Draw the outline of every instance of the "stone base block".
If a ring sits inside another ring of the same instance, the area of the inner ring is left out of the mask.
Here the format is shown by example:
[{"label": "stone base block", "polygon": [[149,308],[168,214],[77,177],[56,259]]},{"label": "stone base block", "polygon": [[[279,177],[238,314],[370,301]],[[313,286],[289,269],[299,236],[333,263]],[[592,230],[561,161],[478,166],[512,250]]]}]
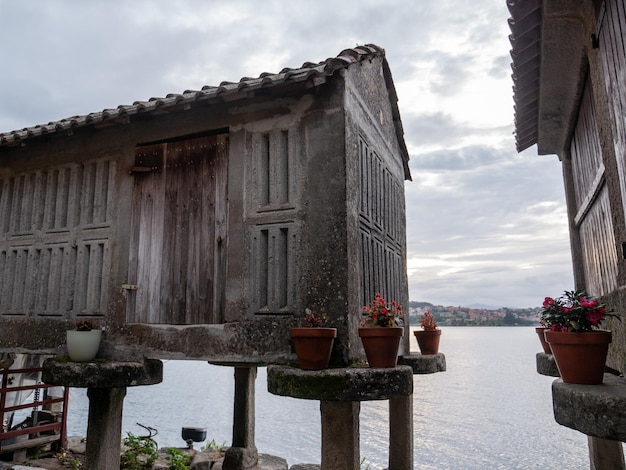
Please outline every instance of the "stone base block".
[{"label": "stone base block", "polygon": [[273,394],[311,400],[352,402],[374,400],[386,400],[399,395],[413,395],[413,369],[408,366],[398,366],[394,368],[349,368],[327,369],[319,371],[311,371],[285,366],[272,365],[267,368],[267,377],[268,391]]},{"label": "stone base block", "polygon": [[[288,470],[288,465],[286,460],[282,458],[265,454],[259,454],[259,457],[257,465],[248,470]],[[211,467],[211,470],[223,470],[222,463],[218,462]],[[191,467],[190,470],[196,470]]]},{"label": "stone base block", "polygon": [[565,383],[560,379],[555,380],[552,385],[553,404],[555,420],[560,424],[579,431],[587,435],[609,440],[626,442],[626,379],[605,373],[602,385],[582,385]]},{"label": "stone base block", "polygon": [[540,353],[536,353],[536,364],[537,372],[542,375],[554,377],[560,377],[557,365],[552,354]]},{"label": "stone base block", "polygon": [[43,364],[42,379],[44,383],[63,386],[83,388],[123,388],[131,386],[150,385],[161,383],[163,376],[163,364],[161,360],[147,359],[142,362],[121,362],[111,361],[75,362],[70,361],[65,358],[50,358],[45,360]]},{"label": "stone base block", "polygon": [[446,362],[444,354],[440,353],[433,355],[424,355],[416,353],[398,357],[398,365],[407,365],[413,368],[413,374],[431,374],[446,371]]}]

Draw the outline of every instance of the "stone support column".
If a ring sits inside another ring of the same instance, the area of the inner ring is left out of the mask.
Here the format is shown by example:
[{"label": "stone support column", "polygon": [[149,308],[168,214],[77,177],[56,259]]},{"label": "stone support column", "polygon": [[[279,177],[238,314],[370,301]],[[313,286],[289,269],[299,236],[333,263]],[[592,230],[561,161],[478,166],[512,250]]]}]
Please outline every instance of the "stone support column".
[{"label": "stone support column", "polygon": [[241,470],[257,466],[258,461],[258,453],[255,443],[255,382],[257,374],[257,368],[252,366],[235,367],[235,380],[232,446],[226,451],[223,466],[223,470]]},{"label": "stone support column", "polygon": [[89,403],[86,452],[86,468],[96,470],[118,470],[120,465],[121,437],[123,402],[128,386],[150,385],[160,383],[163,376],[163,365],[160,360],[146,359],[142,362],[125,362],[109,361],[87,362],[72,362],[57,358],[49,358],[43,362],[42,379],[44,383],[69,387],[87,388]]},{"label": "stone support column", "polygon": [[412,468],[413,464],[413,395],[398,395],[390,397],[389,402],[389,465],[388,470],[403,470]]},{"label": "stone support column", "polygon": [[622,470],[626,469],[623,452],[622,443],[618,441],[602,439],[591,436],[588,436],[588,442],[590,465],[590,470],[604,470],[608,469],[615,470]]},{"label": "stone support column", "polygon": [[86,467],[90,469],[116,470],[120,468],[121,437],[123,402],[126,392],[125,386],[118,388],[88,388],[87,393],[89,404],[86,452]]},{"label": "stone support column", "polygon": [[321,467],[326,470],[335,470],[356,469],[360,468],[360,431],[359,424],[360,402],[344,402],[320,401],[321,421],[321,452],[322,456]]},{"label": "stone support column", "polygon": [[322,436],[322,457],[321,468],[325,470],[350,470],[360,468],[359,418],[360,402],[374,400],[390,400],[390,445],[389,470],[409,470],[413,468],[413,367],[408,365],[400,365],[394,368],[345,368],[327,369],[320,371],[307,371],[285,366],[272,365],[268,367],[268,391],[276,395],[320,401]]}]

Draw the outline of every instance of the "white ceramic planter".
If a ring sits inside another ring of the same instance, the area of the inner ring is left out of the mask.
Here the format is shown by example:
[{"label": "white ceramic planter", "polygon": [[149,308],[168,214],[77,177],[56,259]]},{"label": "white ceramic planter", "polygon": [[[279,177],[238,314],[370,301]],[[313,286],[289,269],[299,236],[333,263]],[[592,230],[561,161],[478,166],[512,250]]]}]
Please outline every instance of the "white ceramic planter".
[{"label": "white ceramic planter", "polygon": [[87,331],[67,330],[67,348],[70,359],[75,362],[86,362],[94,359],[97,354],[100,345],[102,330],[98,329]]}]

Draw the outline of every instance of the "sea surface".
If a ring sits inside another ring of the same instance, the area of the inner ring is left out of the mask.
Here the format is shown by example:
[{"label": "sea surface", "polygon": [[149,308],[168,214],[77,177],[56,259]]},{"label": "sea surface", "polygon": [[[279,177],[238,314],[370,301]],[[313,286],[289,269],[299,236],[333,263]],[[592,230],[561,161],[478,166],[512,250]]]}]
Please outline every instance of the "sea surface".
[{"label": "sea surface", "polygon": [[[414,376],[414,468],[422,470],[514,470],[585,470],[589,468],[586,435],[556,424],[552,411],[551,386],[553,379],[536,373],[535,354],[542,350],[533,327],[444,327],[439,350],[446,355],[447,372]],[[232,434],[233,394],[234,386],[233,369],[195,361],[166,361],[164,365],[164,382],[155,386],[129,387],[124,404],[123,433],[146,434],[138,423],[158,429],[156,440],[160,446],[186,446],[181,437],[181,427],[206,427],[208,441],[229,445]],[[265,368],[259,368],[256,384],[256,444],[259,452],[286,458],[289,464],[320,462],[320,425],[319,402],[274,396],[267,392]],[[362,467],[372,470],[386,468],[388,456],[388,401],[361,403],[361,456],[364,460]],[[67,435],[86,435],[88,401],[84,389],[71,389]],[[411,350],[418,350],[416,340],[411,337]]]}]

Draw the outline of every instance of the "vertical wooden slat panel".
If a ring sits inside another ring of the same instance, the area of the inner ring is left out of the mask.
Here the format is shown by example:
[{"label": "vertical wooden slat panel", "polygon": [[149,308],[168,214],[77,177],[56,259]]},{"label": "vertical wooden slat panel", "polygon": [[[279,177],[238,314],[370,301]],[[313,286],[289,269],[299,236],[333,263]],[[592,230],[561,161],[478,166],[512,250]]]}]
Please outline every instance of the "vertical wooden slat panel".
[{"label": "vertical wooden slat panel", "polygon": [[626,95],[624,91],[626,87],[626,48],[624,35],[626,34],[626,9],[622,0],[605,0],[606,9],[600,36],[600,52],[604,70],[605,84],[609,105],[610,120],[613,127],[614,146],[618,166],[620,185],[623,200],[626,200]]},{"label": "vertical wooden slat panel", "polygon": [[149,323],[158,323],[161,315],[161,297],[162,275],[166,274],[163,269],[163,250],[167,249],[170,255],[173,246],[164,247],[164,233],[175,228],[170,225],[165,231],[165,215],[162,208],[166,206],[164,187],[168,174],[168,169],[165,163],[167,159],[167,149],[164,145],[163,152],[163,165],[161,175],[156,174],[157,178],[151,179],[153,184],[147,183],[148,195],[148,206],[146,210],[146,226],[141,226],[140,231],[150,231],[150,236],[145,238],[145,244],[143,248],[143,259],[140,258],[144,265],[143,275],[139,284],[147,293],[144,315]]},{"label": "vertical wooden slat panel", "polygon": [[572,140],[570,154],[571,154],[575,191],[575,197],[578,210],[587,197],[597,176],[597,172],[602,168],[602,156],[597,123],[590,80],[588,79],[583,94],[579,111],[579,117],[574,132]]},{"label": "vertical wooden slat panel", "polygon": [[0,234],[5,233],[8,229],[8,221],[10,217],[9,202],[9,192],[10,194],[9,181],[11,180],[4,178],[6,179],[0,179]]},{"label": "vertical wooden slat panel", "polygon": [[[128,295],[134,299],[128,303],[127,321],[153,323],[198,324],[221,321],[222,314],[214,308],[222,309],[222,303],[215,298],[223,299],[225,283],[214,278],[223,274],[226,264],[217,264],[216,256],[223,257],[216,235],[217,226],[225,236],[226,210],[226,186],[227,149],[223,158],[218,157],[217,137],[210,136],[137,148],[136,165],[157,168],[150,173],[137,175],[134,199],[129,280],[137,280],[138,290]],[[220,212],[219,222],[216,213],[218,207]],[[156,154],[161,156],[157,165]]]},{"label": "vertical wooden slat panel", "polygon": [[[8,290],[8,282],[0,283],[0,311],[4,312],[7,308]],[[8,271],[7,262],[7,250],[0,250],[0,275],[2,275],[5,280]]]},{"label": "vertical wooden slat panel", "polygon": [[402,182],[398,182],[379,156],[361,136],[358,143],[360,184],[359,218],[361,233],[361,248],[362,302],[366,306],[377,292],[390,299],[400,299],[402,272],[402,223],[404,219]]},{"label": "vertical wooden slat panel", "polygon": [[594,205],[583,222],[581,223],[580,228],[587,291],[592,295],[599,296],[609,293],[617,287],[617,256],[615,251],[612,225],[610,215],[610,204],[608,196],[608,191],[605,186],[600,193]]},{"label": "vertical wooden slat panel", "polygon": [[213,293],[213,307],[212,314],[208,321],[215,323],[222,323],[225,316],[226,267],[227,216],[228,175],[227,171],[228,153],[228,136],[219,136],[216,145],[215,158],[210,161],[211,175],[214,175],[215,187],[215,192],[205,196],[206,206],[211,207],[210,197],[214,197],[214,225],[207,224],[211,230],[208,231],[206,238],[209,242],[214,241],[214,253],[213,258],[215,267],[213,271],[212,282],[209,284]]}]

